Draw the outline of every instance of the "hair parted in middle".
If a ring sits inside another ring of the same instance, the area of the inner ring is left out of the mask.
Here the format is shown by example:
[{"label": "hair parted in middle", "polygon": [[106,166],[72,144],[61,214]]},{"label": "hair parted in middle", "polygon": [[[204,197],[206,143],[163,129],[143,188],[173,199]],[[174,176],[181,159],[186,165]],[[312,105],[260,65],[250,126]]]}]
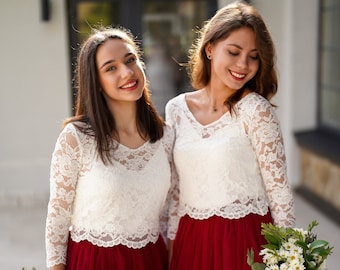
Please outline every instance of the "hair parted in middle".
[{"label": "hair parted in middle", "polygon": [[277,78],[277,72],[275,66],[276,57],[274,45],[270,34],[259,12],[252,6],[242,1],[237,1],[218,10],[212,18],[204,23],[203,27],[198,32],[198,37],[193,44],[189,52],[189,60],[187,69],[192,85],[194,89],[200,89],[204,87],[209,83],[211,75],[211,64],[206,54],[205,49],[208,44],[214,44],[228,37],[234,31],[244,27],[248,27],[254,31],[256,40],[255,41],[259,59],[259,68],[255,76],[225,102],[230,110],[236,102],[240,99],[245,88],[248,88],[251,92],[256,92],[269,100],[276,94],[278,85]]},{"label": "hair parted in middle", "polygon": [[[83,126],[76,125],[78,129],[86,133],[94,136],[97,144],[97,150],[101,158],[104,163],[111,161],[110,151],[113,147],[112,136],[119,142],[119,136],[116,129],[115,120],[109,110],[100,85],[96,62],[97,49],[109,39],[119,39],[131,45],[134,49],[141,64],[145,70],[145,65],[142,59],[142,55],[140,47],[140,43],[132,34],[130,30],[120,26],[115,27],[100,27],[96,29],[92,29],[92,33],[83,43],[78,54],[76,70],[74,81],[77,92],[76,107],[75,116],[64,121],[64,127],[67,123],[80,121],[87,124],[85,129]],[[142,96],[137,102],[137,110],[136,114],[138,131],[142,138],[149,139],[152,143],[162,138],[163,134],[164,120],[158,115],[154,106],[151,100],[147,82],[146,80]]]}]

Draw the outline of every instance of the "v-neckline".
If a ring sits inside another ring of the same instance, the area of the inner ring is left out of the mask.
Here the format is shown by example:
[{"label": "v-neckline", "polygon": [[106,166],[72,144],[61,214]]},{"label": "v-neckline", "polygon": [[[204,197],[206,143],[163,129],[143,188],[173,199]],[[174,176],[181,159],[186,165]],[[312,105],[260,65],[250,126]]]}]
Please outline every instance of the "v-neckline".
[{"label": "v-neckline", "polygon": [[[199,121],[197,119],[192,112],[189,107],[187,101],[186,96],[188,95],[185,93],[183,94],[183,98],[184,108],[186,113],[190,119],[191,119],[202,128],[207,128],[209,127],[217,124],[226,117],[231,117],[230,111],[229,110],[223,114],[217,119],[209,123],[205,124],[203,124]],[[234,105],[238,107],[241,103],[243,103],[245,99],[253,93],[251,92],[249,93],[238,101],[238,102]]]},{"label": "v-neckline", "polygon": [[204,128],[210,127],[211,126],[221,121],[221,119],[225,117],[225,116],[230,114],[229,111],[228,111],[223,114],[217,119],[209,123],[205,124],[201,123],[194,115],[190,109],[188,105],[187,100],[186,98],[187,94],[183,94],[183,100],[185,111],[190,119],[191,119],[200,126]]},{"label": "v-neckline", "polygon": [[135,148],[132,148],[121,143],[114,139],[113,139],[114,141],[118,146],[119,147],[123,148],[127,150],[134,151],[132,152],[137,151],[138,151],[146,147],[146,145],[151,141],[149,140],[145,141],[144,143],[139,146]]}]

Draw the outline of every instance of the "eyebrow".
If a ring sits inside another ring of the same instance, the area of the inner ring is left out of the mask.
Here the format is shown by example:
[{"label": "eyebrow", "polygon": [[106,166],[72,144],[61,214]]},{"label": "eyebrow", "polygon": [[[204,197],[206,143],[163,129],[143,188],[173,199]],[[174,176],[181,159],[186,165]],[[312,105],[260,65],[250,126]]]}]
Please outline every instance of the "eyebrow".
[{"label": "eyebrow", "polygon": [[[242,47],[236,44],[227,44],[228,46],[232,46],[236,47],[240,49],[244,49]],[[257,48],[250,50],[250,52],[257,51]]]},{"label": "eyebrow", "polygon": [[[112,63],[116,61],[117,60],[111,59],[113,60],[109,60],[103,63],[100,68],[101,69],[105,66]],[[132,55],[134,54],[132,52],[129,52],[125,54],[124,57],[125,58],[130,57],[128,56]]]}]

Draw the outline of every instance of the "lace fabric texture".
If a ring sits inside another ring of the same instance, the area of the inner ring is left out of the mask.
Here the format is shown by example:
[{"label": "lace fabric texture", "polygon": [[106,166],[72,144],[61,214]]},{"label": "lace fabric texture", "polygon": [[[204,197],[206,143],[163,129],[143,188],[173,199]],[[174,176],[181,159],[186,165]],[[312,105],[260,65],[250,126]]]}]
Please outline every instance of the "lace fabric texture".
[{"label": "lace fabric texture", "polygon": [[52,157],[50,179],[50,197],[46,225],[46,240],[47,262],[48,267],[66,262],[66,250],[69,233],[74,241],[86,240],[98,246],[109,247],[122,244],[135,249],[143,247],[150,242],[156,242],[160,233],[166,236],[167,208],[166,200],[171,181],[171,153],[173,145],[174,135],[170,128],[166,126],[164,137],[155,143],[147,142],[136,150],[117,143],[118,148],[113,151],[113,163],[108,165],[103,164],[97,154],[94,138],[81,132],[72,124],[68,124],[61,133],[57,141]]},{"label": "lace fabric texture", "polygon": [[284,145],[278,121],[272,106],[267,100],[255,93],[250,93],[238,102],[232,115],[228,112],[217,120],[207,125],[203,125],[197,121],[187,106],[184,94],[179,95],[168,103],[166,108],[167,122],[175,129],[174,161],[179,179],[172,189],[169,213],[170,218],[168,232],[168,238],[174,239],[180,217],[187,214],[196,219],[206,219],[214,215],[231,219],[235,219],[243,217],[250,213],[265,215],[270,210],[276,225],[288,227],[294,226],[295,222],[294,205],[292,193],[287,178]]}]

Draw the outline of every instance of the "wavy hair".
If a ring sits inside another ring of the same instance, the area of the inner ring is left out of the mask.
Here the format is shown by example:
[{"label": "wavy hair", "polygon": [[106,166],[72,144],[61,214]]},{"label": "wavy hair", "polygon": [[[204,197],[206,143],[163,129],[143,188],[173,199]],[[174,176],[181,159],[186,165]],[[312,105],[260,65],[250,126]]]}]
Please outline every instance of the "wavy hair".
[{"label": "wavy hair", "polygon": [[270,34],[260,14],[253,6],[241,1],[237,1],[224,7],[217,11],[215,15],[209,20],[205,22],[203,26],[198,32],[198,36],[189,51],[189,60],[187,69],[193,89],[200,89],[204,87],[209,83],[211,75],[211,63],[206,54],[205,49],[208,44],[214,44],[228,37],[234,31],[244,27],[248,27],[254,31],[259,60],[259,68],[255,76],[240,89],[231,96],[225,102],[230,111],[236,102],[241,98],[242,94],[246,88],[253,92],[256,92],[269,100],[276,94],[278,85],[277,78],[277,72],[275,66],[276,57],[274,45]]},{"label": "wavy hair", "polygon": [[[96,61],[96,54],[99,47],[110,39],[119,39],[125,41],[133,47],[144,68],[145,66],[142,57],[141,50],[139,46],[140,44],[128,29],[119,26],[117,27],[110,27],[94,29],[92,34],[83,43],[78,54],[77,63],[74,81],[77,92],[76,107],[75,115],[64,121],[63,125],[80,121],[86,125],[75,125],[78,129],[87,134],[94,136],[96,143],[96,148],[100,157],[104,163],[111,162],[111,157],[110,152],[113,146],[112,135],[119,142],[119,135],[116,126],[114,117],[110,112],[102,92],[97,70]],[[142,96],[137,102],[136,116],[138,133],[145,139],[149,139],[152,143],[162,138],[163,134],[164,120],[158,115],[150,97],[149,89],[146,81]]]}]

